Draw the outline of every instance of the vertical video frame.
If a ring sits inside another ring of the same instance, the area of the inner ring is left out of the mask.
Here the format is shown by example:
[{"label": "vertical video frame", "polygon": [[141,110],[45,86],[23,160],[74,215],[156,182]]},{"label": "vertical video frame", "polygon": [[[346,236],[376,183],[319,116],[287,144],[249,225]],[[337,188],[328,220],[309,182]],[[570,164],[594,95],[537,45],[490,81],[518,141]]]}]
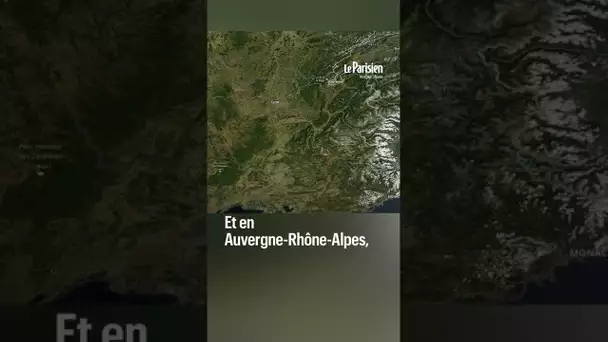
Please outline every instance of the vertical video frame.
[{"label": "vertical video frame", "polygon": [[372,340],[399,341],[399,223],[400,201],[400,84],[399,67],[400,36],[398,31],[217,31],[208,32],[207,148],[208,164],[208,323],[210,340],[239,340],[252,338],[262,340],[368,341]]}]

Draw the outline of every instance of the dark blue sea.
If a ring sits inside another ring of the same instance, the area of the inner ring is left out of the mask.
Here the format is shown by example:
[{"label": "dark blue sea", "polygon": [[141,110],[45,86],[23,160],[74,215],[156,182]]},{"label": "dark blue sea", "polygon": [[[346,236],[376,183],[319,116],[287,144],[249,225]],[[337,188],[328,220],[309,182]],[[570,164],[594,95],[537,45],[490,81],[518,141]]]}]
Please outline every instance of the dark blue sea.
[{"label": "dark blue sea", "polygon": [[113,292],[108,282],[92,280],[79,285],[57,298],[48,298],[42,294],[33,299],[30,303],[35,304],[53,303],[56,304],[111,304],[150,305],[178,304],[179,300],[176,295],[163,293],[151,294],[142,294],[133,292],[123,293]]},{"label": "dark blue sea", "polygon": [[218,212],[221,213],[261,213],[265,212],[263,210],[249,209],[242,207],[244,206],[238,205],[236,205],[224,211]]},{"label": "dark blue sea", "polygon": [[[372,210],[370,211],[373,213],[400,213],[400,198],[392,198],[387,200]],[[244,208],[244,207],[240,205],[236,205],[226,210],[219,213],[262,213],[265,211],[261,210]],[[286,206],[283,208],[285,212],[291,212],[292,210],[290,207]]]},{"label": "dark blue sea", "polygon": [[517,304],[561,304],[565,305],[584,304],[608,304],[608,259],[599,257],[595,258],[590,258],[582,261],[574,262],[567,266],[556,269],[556,281],[551,283],[547,282],[540,284],[529,284],[524,295]]},{"label": "dark blue sea", "polygon": [[399,197],[397,198],[392,198],[387,200],[372,210],[373,213],[399,213],[400,211],[400,199]]}]

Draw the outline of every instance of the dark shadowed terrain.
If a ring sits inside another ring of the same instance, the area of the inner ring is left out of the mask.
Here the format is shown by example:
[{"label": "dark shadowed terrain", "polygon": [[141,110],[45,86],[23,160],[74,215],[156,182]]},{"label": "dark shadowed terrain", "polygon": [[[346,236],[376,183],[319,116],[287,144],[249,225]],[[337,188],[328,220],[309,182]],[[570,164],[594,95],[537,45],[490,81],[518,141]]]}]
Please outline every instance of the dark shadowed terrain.
[{"label": "dark shadowed terrain", "polygon": [[[0,2],[0,277],[0,303],[50,302],[94,275],[103,274],[99,281],[108,285],[105,293],[163,294],[174,297],[175,301],[197,303],[203,301],[205,273],[203,219],[205,192],[205,121],[203,117],[205,90],[205,50],[204,3],[198,0],[154,1],[125,0],[81,1],[58,0],[37,2],[11,1]],[[72,295],[80,299],[82,291]]]},{"label": "dark shadowed terrain", "polygon": [[[600,0],[571,1],[425,0],[403,6],[401,63],[402,99],[402,192],[404,229],[413,233],[416,242],[404,250],[402,263],[405,300],[432,302],[459,301],[492,303],[510,301],[521,296],[525,284],[542,283],[556,278],[564,265],[586,270],[591,261],[580,264],[577,250],[599,256],[606,252],[606,217],[608,212],[607,91],[608,54],[606,17],[608,6]],[[573,291],[583,291],[584,285],[575,290],[568,279],[548,285],[541,296],[559,301],[562,285]],[[591,289],[605,278],[602,271],[582,271],[586,276],[573,276]],[[530,286],[524,301],[536,302],[534,284]]]}]

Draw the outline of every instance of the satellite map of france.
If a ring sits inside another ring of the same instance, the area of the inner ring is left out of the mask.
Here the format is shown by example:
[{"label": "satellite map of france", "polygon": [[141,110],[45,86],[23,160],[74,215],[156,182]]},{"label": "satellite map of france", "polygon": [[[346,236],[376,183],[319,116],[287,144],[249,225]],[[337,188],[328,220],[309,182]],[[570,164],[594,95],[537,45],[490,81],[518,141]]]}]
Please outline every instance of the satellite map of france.
[{"label": "satellite map of france", "polygon": [[208,32],[208,212],[221,212],[236,206],[268,212],[308,212],[321,211],[344,212],[368,212],[382,203],[399,197],[399,128],[400,122],[399,99],[399,32],[322,32],[272,31],[268,32]]}]

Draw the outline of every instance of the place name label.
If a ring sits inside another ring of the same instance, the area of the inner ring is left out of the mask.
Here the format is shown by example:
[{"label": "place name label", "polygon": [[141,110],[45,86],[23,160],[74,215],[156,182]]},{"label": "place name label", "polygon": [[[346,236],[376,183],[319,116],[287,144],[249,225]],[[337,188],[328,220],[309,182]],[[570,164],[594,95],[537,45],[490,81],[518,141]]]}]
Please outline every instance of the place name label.
[{"label": "place name label", "polygon": [[263,249],[282,247],[293,247],[297,248],[304,247],[336,247],[344,249],[357,248],[368,248],[369,246],[366,236],[357,236],[349,235],[343,232],[333,232],[326,235],[314,235],[309,232],[289,232],[282,235],[262,235],[240,234],[233,230],[255,230],[255,222],[253,218],[238,218],[230,216],[225,216],[224,230],[231,230],[225,233],[224,242],[224,247],[251,247]]}]

